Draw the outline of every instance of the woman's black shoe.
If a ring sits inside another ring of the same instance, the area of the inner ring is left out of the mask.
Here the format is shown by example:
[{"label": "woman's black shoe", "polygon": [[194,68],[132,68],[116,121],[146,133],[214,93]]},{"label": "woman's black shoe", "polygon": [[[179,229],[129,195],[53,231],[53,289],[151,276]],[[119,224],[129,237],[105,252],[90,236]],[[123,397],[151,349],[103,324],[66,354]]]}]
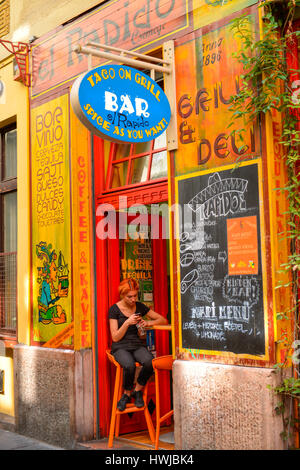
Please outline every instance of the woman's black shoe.
[{"label": "woman's black shoe", "polygon": [[142,408],[144,406],[143,393],[142,391],[135,391],[132,393],[132,397],[134,397],[135,401],[135,403],[134,403],[137,408]]},{"label": "woman's black shoe", "polygon": [[131,402],[130,401],[130,397],[126,394],[123,394],[123,395],[119,401],[118,400],[117,406],[118,410],[123,411],[125,410],[127,403]]}]

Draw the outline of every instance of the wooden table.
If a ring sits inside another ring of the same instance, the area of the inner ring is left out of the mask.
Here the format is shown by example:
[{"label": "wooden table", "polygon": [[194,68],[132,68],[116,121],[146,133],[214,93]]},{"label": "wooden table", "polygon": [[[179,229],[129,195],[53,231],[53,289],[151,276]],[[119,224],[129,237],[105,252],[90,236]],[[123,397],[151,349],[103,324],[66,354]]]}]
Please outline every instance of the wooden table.
[{"label": "wooden table", "polygon": [[148,329],[158,330],[162,330],[171,331],[172,329],[172,325],[170,324],[166,325],[154,325]]}]

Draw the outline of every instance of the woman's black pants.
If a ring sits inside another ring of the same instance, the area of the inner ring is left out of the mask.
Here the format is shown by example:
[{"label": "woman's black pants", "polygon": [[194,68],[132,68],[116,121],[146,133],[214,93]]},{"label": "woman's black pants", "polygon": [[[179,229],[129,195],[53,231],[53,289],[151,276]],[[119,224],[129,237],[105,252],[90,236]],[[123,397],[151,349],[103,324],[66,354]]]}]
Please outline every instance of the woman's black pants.
[{"label": "woman's black pants", "polygon": [[122,349],[117,350],[113,354],[116,360],[123,368],[123,386],[124,390],[132,390],[134,385],[135,369],[135,362],[139,362],[142,366],[142,368],[137,379],[138,385],[144,386],[153,373],[153,369],[152,362],[153,357],[150,351],[146,347],[142,346],[137,349],[133,351],[129,351]]}]

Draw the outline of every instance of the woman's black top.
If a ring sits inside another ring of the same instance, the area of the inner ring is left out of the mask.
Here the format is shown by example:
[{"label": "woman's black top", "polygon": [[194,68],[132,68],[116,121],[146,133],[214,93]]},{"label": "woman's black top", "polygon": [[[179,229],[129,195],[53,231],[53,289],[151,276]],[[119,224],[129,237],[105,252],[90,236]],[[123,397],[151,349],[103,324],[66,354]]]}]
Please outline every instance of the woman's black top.
[{"label": "woman's black top", "polygon": [[[138,335],[138,330],[136,325],[129,325],[129,326],[125,334],[121,340],[117,342],[112,342],[111,352],[114,352],[119,349],[124,349],[128,351],[133,351],[141,346],[145,346],[143,342]],[[116,319],[118,323],[118,330],[128,318],[128,317],[123,314],[117,304],[110,307],[108,314],[108,319]],[[143,317],[151,309],[140,302],[136,302],[136,308],[135,313],[141,313]]]}]

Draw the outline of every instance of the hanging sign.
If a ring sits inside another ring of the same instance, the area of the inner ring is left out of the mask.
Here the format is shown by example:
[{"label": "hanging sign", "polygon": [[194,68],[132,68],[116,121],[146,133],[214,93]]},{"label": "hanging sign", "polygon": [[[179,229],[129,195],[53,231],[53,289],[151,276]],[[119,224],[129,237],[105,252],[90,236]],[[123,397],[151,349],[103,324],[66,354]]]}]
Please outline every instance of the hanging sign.
[{"label": "hanging sign", "polygon": [[97,67],[82,75],[74,82],[71,92],[71,103],[75,113],[84,125],[97,135],[105,139],[117,142],[144,142],[149,141],[157,137],[165,131],[170,121],[171,113],[169,102],[165,94],[159,85],[147,75],[131,67],[120,65],[107,65]]}]

